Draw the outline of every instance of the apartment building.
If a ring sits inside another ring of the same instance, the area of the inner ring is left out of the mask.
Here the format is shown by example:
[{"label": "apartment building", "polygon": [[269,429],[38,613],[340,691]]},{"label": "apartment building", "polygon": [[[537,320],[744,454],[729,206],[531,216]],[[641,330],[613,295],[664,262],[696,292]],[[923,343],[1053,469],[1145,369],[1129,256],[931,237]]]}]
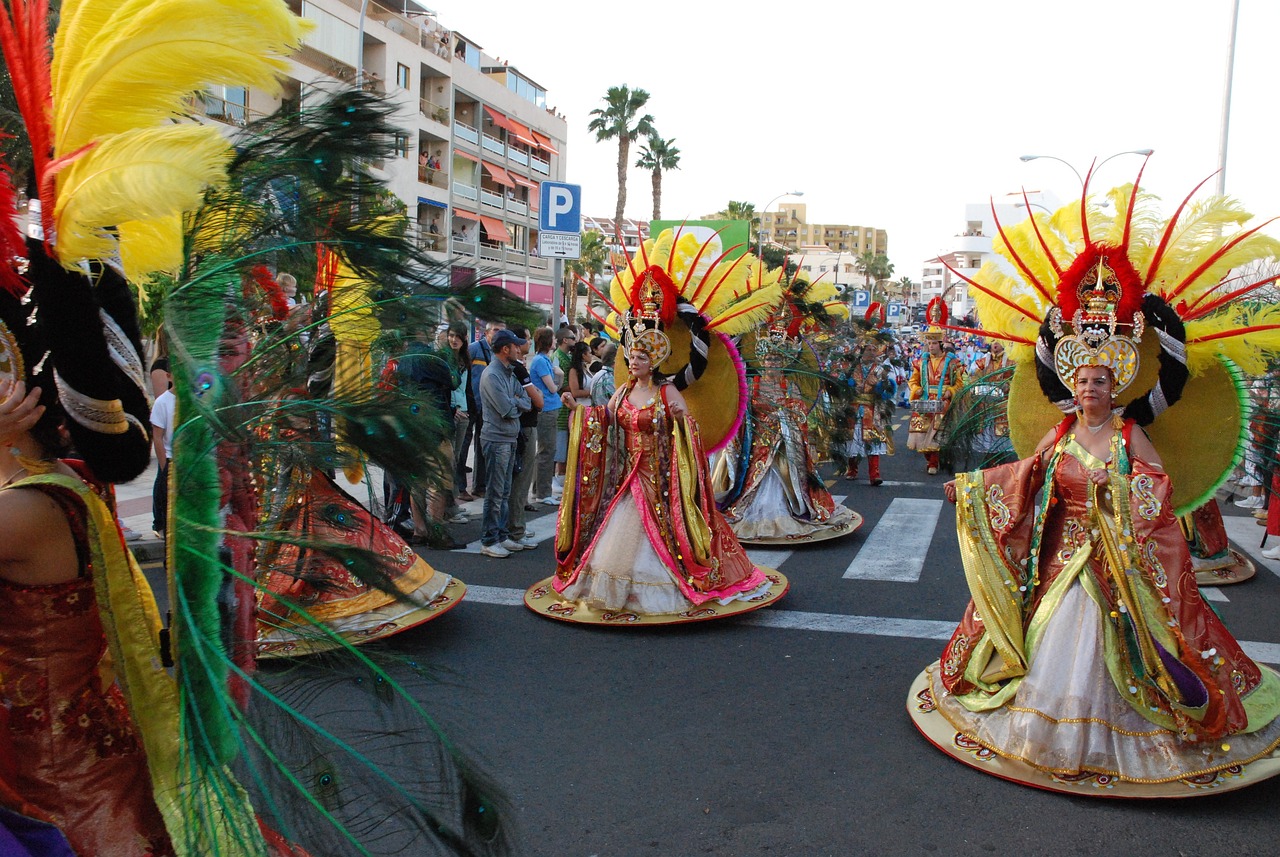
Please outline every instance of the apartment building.
[{"label": "apartment building", "polygon": [[765,244],[771,243],[784,246],[798,252],[803,247],[824,246],[831,251],[856,255],[866,252],[888,255],[887,230],[872,227],[844,224],[820,224],[807,222],[807,204],[783,202],[779,205],[777,211],[759,213],[761,238]]},{"label": "apartment building", "polygon": [[404,125],[393,156],[372,165],[408,208],[408,217],[422,247],[440,261],[450,261],[455,282],[476,276],[548,308],[553,296],[551,262],[537,256],[538,190],[541,180],[564,181],[567,121],[548,106],[546,90],[510,63],[487,54],[476,40],[447,28],[434,11],[412,0],[288,0],[291,9],[316,25],[295,57],[282,97],[228,88],[209,94],[204,111],[214,120],[235,124],[278,109],[296,109],[318,88],[359,77],[366,87],[384,93],[401,108],[397,116]]}]

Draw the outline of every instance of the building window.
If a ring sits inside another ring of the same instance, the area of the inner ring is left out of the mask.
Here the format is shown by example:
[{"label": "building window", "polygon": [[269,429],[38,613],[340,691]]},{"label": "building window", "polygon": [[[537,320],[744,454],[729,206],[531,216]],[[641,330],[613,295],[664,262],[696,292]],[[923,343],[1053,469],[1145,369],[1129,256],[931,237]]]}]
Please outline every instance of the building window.
[{"label": "building window", "polygon": [[395,153],[397,157],[407,158],[409,153],[409,140],[407,135],[401,134],[395,135]]},{"label": "building window", "polygon": [[396,72],[396,84],[401,88],[406,90],[410,89],[410,70],[408,66],[397,63]]}]

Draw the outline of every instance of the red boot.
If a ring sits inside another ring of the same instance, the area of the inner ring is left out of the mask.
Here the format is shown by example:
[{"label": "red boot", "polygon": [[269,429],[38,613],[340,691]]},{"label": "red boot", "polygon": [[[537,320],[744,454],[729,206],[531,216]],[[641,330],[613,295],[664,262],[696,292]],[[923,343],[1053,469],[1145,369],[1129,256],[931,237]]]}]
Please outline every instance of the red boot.
[{"label": "red boot", "polygon": [[869,455],[868,460],[870,485],[877,486],[881,485],[883,481],[880,475],[880,455]]},{"label": "red boot", "polygon": [[940,467],[940,457],[937,451],[925,452],[927,468],[927,473],[930,475],[938,474]]},{"label": "red boot", "polygon": [[849,457],[844,477],[847,480],[853,480],[857,479],[859,462],[860,457]]}]

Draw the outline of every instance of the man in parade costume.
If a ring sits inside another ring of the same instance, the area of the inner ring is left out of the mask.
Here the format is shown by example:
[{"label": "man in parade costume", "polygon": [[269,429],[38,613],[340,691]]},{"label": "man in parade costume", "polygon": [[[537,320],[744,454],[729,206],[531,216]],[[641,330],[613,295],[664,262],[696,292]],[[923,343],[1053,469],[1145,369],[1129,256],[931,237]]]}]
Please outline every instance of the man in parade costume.
[{"label": "man in parade costume", "polygon": [[[944,350],[944,330],[931,318],[931,327],[924,333],[927,351],[914,361],[909,384],[912,413],[909,425],[908,448],[925,454],[928,475],[937,474],[940,466],[939,455],[940,446],[936,437],[937,431],[954,395],[963,384],[963,369],[958,360]],[[937,305],[931,303],[931,317]]]}]

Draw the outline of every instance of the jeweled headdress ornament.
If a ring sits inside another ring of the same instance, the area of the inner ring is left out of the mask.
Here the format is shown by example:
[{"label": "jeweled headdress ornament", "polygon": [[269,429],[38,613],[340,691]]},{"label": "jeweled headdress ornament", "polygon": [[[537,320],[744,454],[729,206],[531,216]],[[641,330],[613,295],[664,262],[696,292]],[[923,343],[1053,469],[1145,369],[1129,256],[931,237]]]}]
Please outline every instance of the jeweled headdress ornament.
[{"label": "jeweled headdress ornament", "polygon": [[[1132,315],[1130,322],[1124,323],[1117,320],[1122,288],[1115,273],[1107,263],[1105,256],[1099,256],[1096,266],[1091,266],[1077,288],[1079,302],[1070,324],[1074,332],[1064,336],[1060,307],[1053,307],[1049,313],[1050,323],[1059,339],[1053,353],[1053,366],[1060,381],[1069,389],[1074,385],[1076,370],[1083,366],[1102,366],[1111,370],[1114,380],[1113,392],[1117,394],[1129,386],[1137,375],[1140,358],[1138,347],[1145,325],[1141,312]],[[1133,338],[1116,333],[1121,327],[1131,327]]]},{"label": "jeweled headdress ornament", "polygon": [[948,312],[946,304],[940,297],[935,297],[929,303],[926,308],[925,318],[928,326],[923,335],[924,339],[942,342],[945,338],[945,333],[948,317]]},{"label": "jeweled headdress ornament", "polygon": [[648,266],[634,282],[631,307],[625,312],[622,334],[622,343],[625,351],[636,349],[647,354],[651,365],[656,369],[671,355],[671,343],[663,328],[674,318],[675,288],[671,279],[660,266]]}]

